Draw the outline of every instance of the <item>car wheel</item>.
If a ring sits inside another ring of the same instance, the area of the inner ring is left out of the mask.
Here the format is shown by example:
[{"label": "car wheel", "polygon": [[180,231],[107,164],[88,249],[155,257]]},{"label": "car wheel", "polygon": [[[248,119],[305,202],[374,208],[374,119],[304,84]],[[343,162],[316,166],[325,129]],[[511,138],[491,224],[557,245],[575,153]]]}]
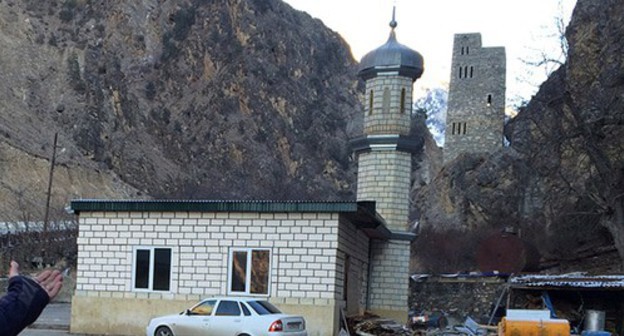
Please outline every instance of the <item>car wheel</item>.
[{"label": "car wheel", "polygon": [[155,334],[155,336],[174,336],[172,332],[168,327],[162,326],[158,328],[157,327]]}]

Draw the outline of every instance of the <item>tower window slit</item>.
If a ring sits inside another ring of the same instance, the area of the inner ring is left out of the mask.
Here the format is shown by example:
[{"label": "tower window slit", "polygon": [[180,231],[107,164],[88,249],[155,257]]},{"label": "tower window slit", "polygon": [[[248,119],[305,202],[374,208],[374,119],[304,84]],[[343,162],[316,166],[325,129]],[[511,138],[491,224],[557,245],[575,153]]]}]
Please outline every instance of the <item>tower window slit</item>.
[{"label": "tower window slit", "polygon": [[493,95],[489,94],[487,96],[487,106],[490,107],[492,103],[492,96]]},{"label": "tower window slit", "polygon": [[469,47],[466,47],[466,54],[469,54]]},{"label": "tower window slit", "polygon": [[464,78],[468,78],[468,66],[465,66],[464,69]]},{"label": "tower window slit", "polygon": [[388,88],[384,88],[382,104],[383,108],[383,113],[389,113],[390,107],[390,91]]},{"label": "tower window slit", "polygon": [[369,115],[372,115],[373,111],[373,102],[374,104],[373,95],[373,90],[370,90],[369,97]]},{"label": "tower window slit", "polygon": [[460,66],[459,69],[459,77],[461,80],[462,76],[463,68]]},{"label": "tower window slit", "polygon": [[473,76],[473,70],[474,70],[473,66],[470,66],[470,78],[474,77]]},{"label": "tower window slit", "polygon": [[400,102],[400,113],[403,114],[405,113],[405,107],[406,91],[404,87],[401,91]]},{"label": "tower window slit", "polygon": [[455,122],[451,123],[451,134],[454,135],[465,135],[467,131],[467,124],[466,122],[460,123],[462,122]]},{"label": "tower window slit", "polygon": [[465,47],[462,47],[461,50],[461,55],[464,55]]}]

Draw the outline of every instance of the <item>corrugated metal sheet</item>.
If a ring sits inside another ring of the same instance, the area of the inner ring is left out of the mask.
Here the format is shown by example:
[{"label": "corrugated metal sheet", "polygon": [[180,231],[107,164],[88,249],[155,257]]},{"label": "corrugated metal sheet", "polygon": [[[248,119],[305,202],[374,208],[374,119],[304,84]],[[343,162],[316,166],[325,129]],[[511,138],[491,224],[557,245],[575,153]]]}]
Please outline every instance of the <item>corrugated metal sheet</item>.
[{"label": "corrugated metal sheet", "polygon": [[71,209],[77,213],[85,211],[109,211],[114,212],[131,211],[181,211],[214,212],[321,212],[325,213],[338,212],[356,212],[358,209],[358,203],[354,202],[337,202],[301,201],[256,201],[234,200],[107,200],[82,199],[71,201]]},{"label": "corrugated metal sheet", "polygon": [[509,278],[509,280],[513,287],[555,287],[578,288],[599,288],[620,289],[624,289],[624,275],[588,275],[585,273],[580,273],[571,273],[555,275],[545,275],[541,274],[523,275]]}]

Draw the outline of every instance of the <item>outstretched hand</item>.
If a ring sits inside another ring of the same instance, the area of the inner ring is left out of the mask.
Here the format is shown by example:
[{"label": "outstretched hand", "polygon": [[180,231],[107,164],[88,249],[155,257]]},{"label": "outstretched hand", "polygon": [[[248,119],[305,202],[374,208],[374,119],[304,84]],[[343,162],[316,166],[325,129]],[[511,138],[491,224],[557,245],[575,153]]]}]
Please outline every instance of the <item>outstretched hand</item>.
[{"label": "outstretched hand", "polygon": [[51,301],[59,293],[62,286],[62,282],[63,278],[62,274],[57,270],[45,270],[34,278],[39,284],[48,294]]},{"label": "outstretched hand", "polygon": [[[62,286],[63,277],[61,273],[57,270],[45,270],[33,278],[46,292],[51,300],[58,295]],[[19,274],[19,265],[16,261],[11,261],[9,273],[9,277],[18,276]]]}]

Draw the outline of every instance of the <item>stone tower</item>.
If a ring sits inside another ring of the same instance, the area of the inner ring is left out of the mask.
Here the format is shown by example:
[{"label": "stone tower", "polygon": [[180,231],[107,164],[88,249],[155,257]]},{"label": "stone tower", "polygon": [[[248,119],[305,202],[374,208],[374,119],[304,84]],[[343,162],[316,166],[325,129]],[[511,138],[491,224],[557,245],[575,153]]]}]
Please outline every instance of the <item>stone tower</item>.
[{"label": "stone tower", "polygon": [[395,31],[397,25],[393,13],[390,36],[386,43],[363,57],[360,63],[359,76],[365,81],[366,90],[364,98],[364,127],[362,136],[351,141],[352,148],[358,155],[358,170],[357,197],[358,201],[376,201],[376,211],[382,215],[392,233],[392,240],[371,240],[371,267],[367,305],[367,309],[381,315],[405,320],[407,316],[410,245],[413,235],[407,232],[408,226],[409,198],[411,167],[411,156],[421,145],[406,139],[410,129],[413,84],[423,73],[423,58],[419,53],[397,42]]},{"label": "stone tower", "polygon": [[444,163],[451,161],[463,152],[477,153],[481,152],[490,153],[502,147],[505,100],[506,60],[504,47],[482,47],[481,36],[478,32],[468,34],[456,34],[454,38],[451,75],[449,92],[444,149]]}]

